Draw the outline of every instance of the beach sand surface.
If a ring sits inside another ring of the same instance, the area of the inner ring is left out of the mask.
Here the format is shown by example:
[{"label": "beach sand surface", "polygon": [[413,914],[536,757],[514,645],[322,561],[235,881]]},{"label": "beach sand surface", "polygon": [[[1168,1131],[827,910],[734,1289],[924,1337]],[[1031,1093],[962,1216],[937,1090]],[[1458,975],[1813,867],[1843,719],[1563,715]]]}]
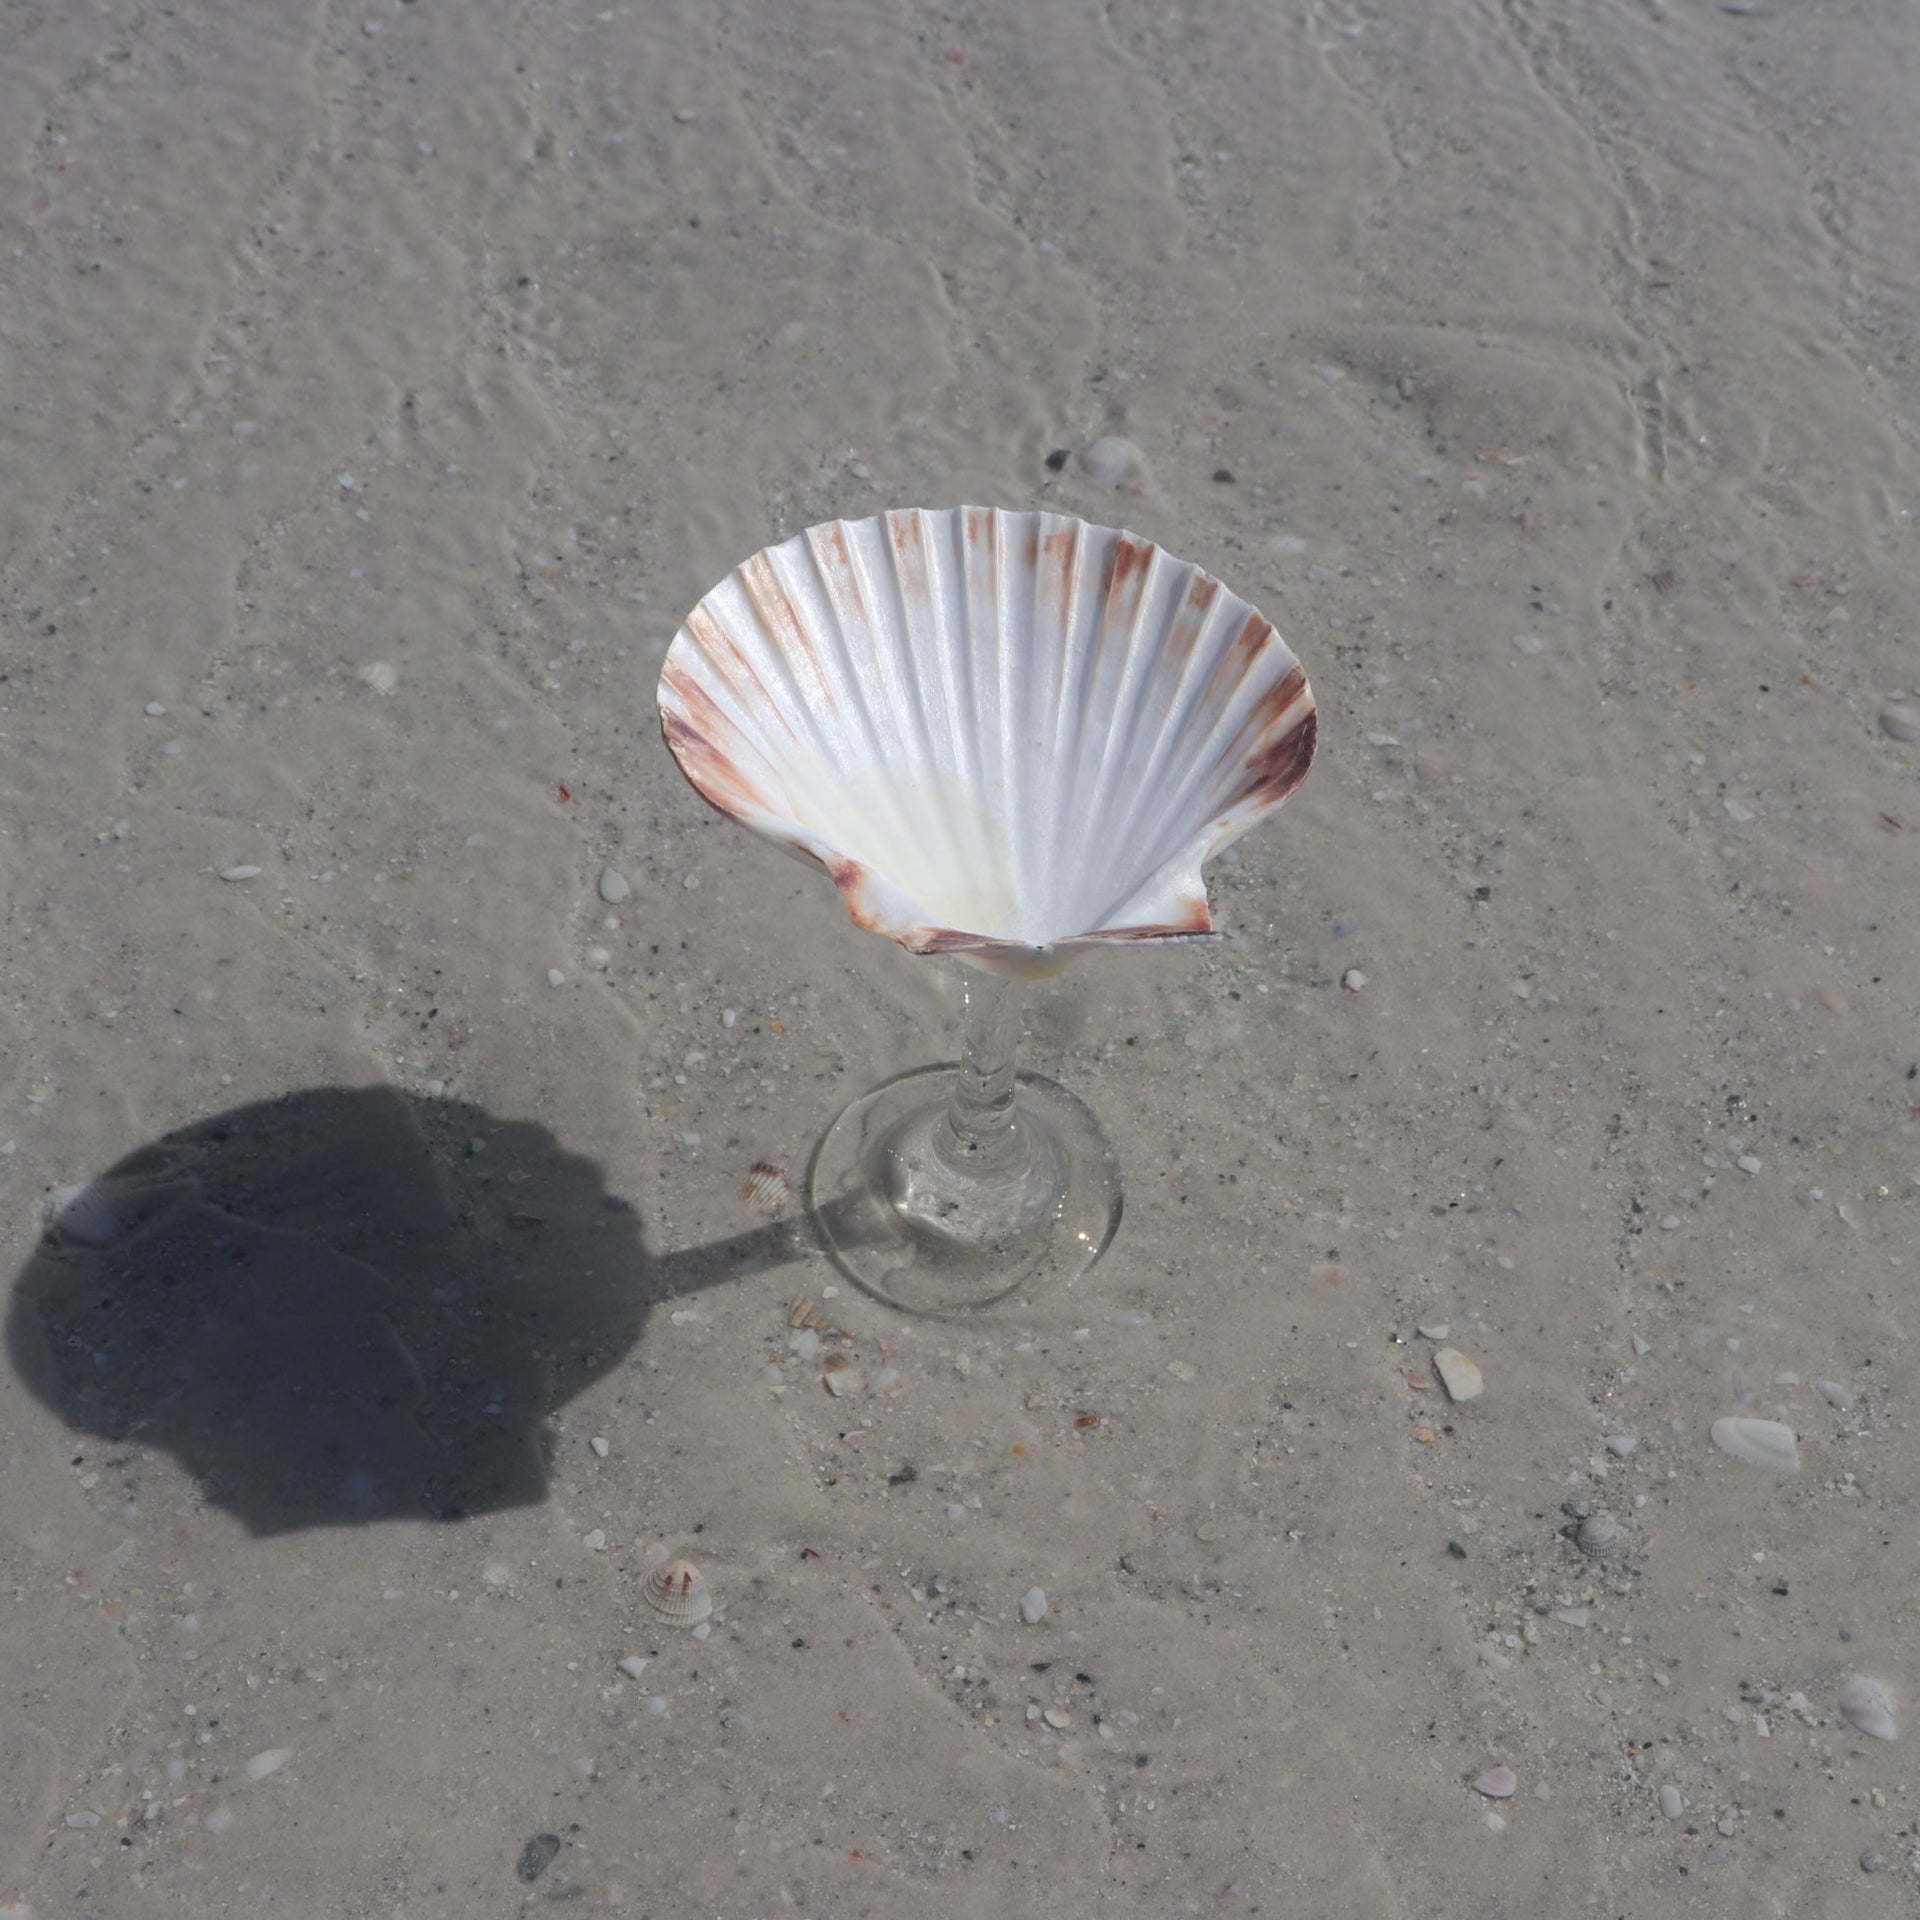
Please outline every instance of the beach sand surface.
[{"label": "beach sand surface", "polygon": [[[0,1228],[10,1279],[0,1400],[0,1916],[446,1918],[573,1908],[628,1916],[1756,1916],[1856,1920],[1911,1913],[1920,1879],[1912,1750],[1842,1716],[1850,1678],[1915,1698],[1920,1003],[1920,540],[1920,13],[1890,0],[1392,0],[1387,4],[574,0],[11,0],[0,22]],[[953,1053],[965,976],[853,929],[831,885],[706,809],[660,744],[653,687],[682,616],[742,558],[819,520],[970,501],[1128,526],[1216,573],[1288,636],[1320,700],[1320,760],[1300,795],[1209,872],[1221,943],[1096,956],[1033,992],[1026,1056],[1095,1106],[1127,1171],[1120,1237],[1083,1280],[960,1322],[892,1314],[741,1193],[756,1161],[798,1178],[832,1114],[877,1079]],[[702,1638],[654,1622],[641,1583],[670,1554],[696,1558],[718,1601]],[[1790,1428],[1797,1471],[1716,1445],[1724,1418]],[[1470,1355],[1485,1391],[1454,1403],[1432,1361]],[[1138,450],[1116,485],[1080,458],[1108,435]]]}]

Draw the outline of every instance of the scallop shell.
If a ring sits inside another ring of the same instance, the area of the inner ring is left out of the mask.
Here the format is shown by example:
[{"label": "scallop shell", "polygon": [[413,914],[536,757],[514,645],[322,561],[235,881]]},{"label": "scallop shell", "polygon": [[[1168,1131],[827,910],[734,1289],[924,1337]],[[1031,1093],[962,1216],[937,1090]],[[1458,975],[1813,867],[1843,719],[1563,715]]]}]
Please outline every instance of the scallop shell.
[{"label": "scallop shell", "polygon": [[680,1558],[668,1562],[650,1572],[642,1583],[641,1598],[648,1611],[663,1624],[677,1628],[690,1628],[709,1618],[713,1611],[713,1598],[705,1576],[692,1560]]},{"label": "scallop shell", "polygon": [[1044,971],[1094,943],[1207,938],[1214,930],[1200,868],[1293,793],[1310,767],[1316,736],[1315,704],[1299,662],[1265,619],[1210,575],[1137,536],[1055,514],[964,508],[892,511],[861,521],[824,523],[747,561],[694,608],[669,649],[658,689],[664,738],[688,779],[715,808],[831,874],[855,923],[921,953],[952,951],[1008,971]]},{"label": "scallop shell", "polygon": [[1618,1528],[1614,1518],[1604,1513],[1595,1513],[1582,1518],[1571,1532],[1574,1543],[1583,1554],[1591,1558],[1603,1558],[1614,1552],[1618,1543]]}]

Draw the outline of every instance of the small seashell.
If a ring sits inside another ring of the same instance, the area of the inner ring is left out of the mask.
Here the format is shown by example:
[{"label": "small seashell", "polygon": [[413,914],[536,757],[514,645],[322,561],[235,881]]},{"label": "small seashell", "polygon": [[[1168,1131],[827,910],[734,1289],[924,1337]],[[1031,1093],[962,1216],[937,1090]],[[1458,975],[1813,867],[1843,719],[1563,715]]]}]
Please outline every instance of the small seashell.
[{"label": "small seashell", "polygon": [[1880,726],[1889,736],[1902,741],[1920,740],[1920,709],[1901,703],[1890,703],[1882,708],[1879,717]]},{"label": "small seashell", "polygon": [[1579,1521],[1573,1532],[1574,1543],[1582,1553],[1592,1558],[1605,1557],[1614,1551],[1618,1543],[1618,1527],[1612,1517],[1602,1512],[1592,1514]]},{"label": "small seashell", "polygon": [[1786,1472],[1797,1472],[1800,1466],[1796,1437],[1792,1429],[1779,1422],[1744,1416],[1725,1416],[1713,1422],[1710,1432],[1713,1443],[1723,1451],[1745,1462]]},{"label": "small seashell", "polygon": [[822,1377],[824,1387],[834,1398],[856,1398],[865,1389],[865,1376],[858,1367],[848,1366],[842,1369],[825,1372]]},{"label": "small seashell", "polygon": [[1470,1357],[1456,1349],[1447,1346],[1433,1355],[1433,1366],[1451,1400],[1460,1403],[1477,1397],[1483,1392],[1483,1379],[1480,1369]]},{"label": "small seashell", "polygon": [[832,1331],[831,1325],[809,1297],[802,1293],[794,1296],[788,1310],[788,1325],[793,1328],[810,1330],[816,1333],[827,1333]]},{"label": "small seashell", "polygon": [[1482,1773],[1473,1783],[1474,1789],[1488,1798],[1511,1798],[1517,1791],[1517,1777],[1512,1770],[1504,1766],[1495,1766]]},{"label": "small seashell", "polygon": [[705,1576],[691,1560],[681,1558],[672,1560],[648,1574],[642,1584],[640,1597],[650,1613],[663,1624],[677,1628],[690,1628],[707,1619],[713,1613],[713,1599]]},{"label": "small seashell", "polygon": [[792,1207],[795,1195],[793,1184],[786,1171],[773,1162],[761,1160],[754,1163],[748,1170],[740,1190],[742,1199],[760,1210],[776,1215],[786,1212]]},{"label": "small seashell", "polygon": [[1881,1681],[1872,1677],[1856,1675],[1848,1679],[1840,1689],[1839,1708],[1844,1718],[1861,1732],[1885,1741],[1895,1741],[1898,1737],[1895,1709],[1890,1689]]}]

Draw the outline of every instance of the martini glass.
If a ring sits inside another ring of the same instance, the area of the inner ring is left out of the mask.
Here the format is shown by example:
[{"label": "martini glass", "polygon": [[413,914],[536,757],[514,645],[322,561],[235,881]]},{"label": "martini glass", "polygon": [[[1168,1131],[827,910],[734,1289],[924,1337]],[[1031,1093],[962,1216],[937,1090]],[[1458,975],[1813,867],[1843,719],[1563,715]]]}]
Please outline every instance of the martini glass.
[{"label": "martini glass", "polygon": [[857,927],[967,964],[967,1016],[961,1061],[900,1076],[860,1096],[828,1128],[809,1169],[808,1207],[835,1263],[866,1291],[910,1312],[958,1313],[1081,1276],[1111,1244],[1123,1208],[1119,1165],[1098,1120],[1075,1094],[1016,1065],[1021,983],[1053,975],[1096,946],[1216,939],[1201,873],[1204,861],[1279,806],[1306,775],[1315,747],[1315,706],[1301,666],[1269,623],[1211,576],[1134,535],[1056,515],[963,507],[826,523],[749,559],[696,606],[670,647],[658,690],[664,736],[684,774],[714,807],[830,875]]}]

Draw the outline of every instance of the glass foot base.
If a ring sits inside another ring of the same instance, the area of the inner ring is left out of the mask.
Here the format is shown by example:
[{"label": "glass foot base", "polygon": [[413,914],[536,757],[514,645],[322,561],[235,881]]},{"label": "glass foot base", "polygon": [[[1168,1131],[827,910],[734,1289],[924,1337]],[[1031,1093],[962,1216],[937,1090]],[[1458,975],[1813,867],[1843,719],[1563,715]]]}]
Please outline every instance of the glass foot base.
[{"label": "glass foot base", "polygon": [[1022,1290],[1069,1283],[1094,1264],[1112,1241],[1122,1212],[1118,1162],[1093,1112],[1073,1094],[1043,1076],[1020,1072],[1014,1112],[1023,1150],[992,1168],[969,1165],[944,1126],[957,1067],[930,1067],[896,1078],[861,1096],[841,1113],[817,1148],[809,1174],[808,1206],[837,1266],[866,1292],[905,1311],[938,1314],[977,1311]]}]

